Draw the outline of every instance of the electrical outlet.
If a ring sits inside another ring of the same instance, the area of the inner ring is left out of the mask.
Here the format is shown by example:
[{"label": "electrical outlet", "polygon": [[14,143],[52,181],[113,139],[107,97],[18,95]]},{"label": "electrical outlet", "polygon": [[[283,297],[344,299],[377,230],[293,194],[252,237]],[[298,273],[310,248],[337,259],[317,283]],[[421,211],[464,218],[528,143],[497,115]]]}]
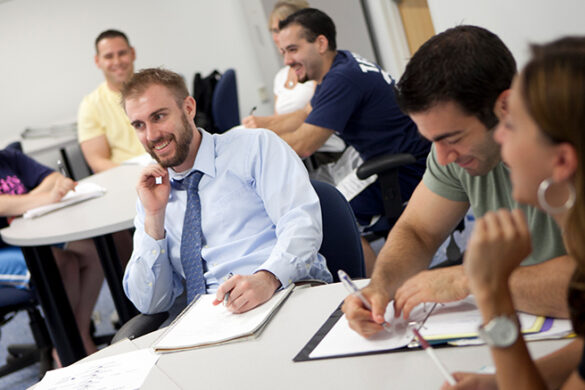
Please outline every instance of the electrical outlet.
[{"label": "electrical outlet", "polygon": [[258,88],[258,93],[261,103],[268,103],[270,99],[269,98],[267,90],[265,86],[263,85]]}]

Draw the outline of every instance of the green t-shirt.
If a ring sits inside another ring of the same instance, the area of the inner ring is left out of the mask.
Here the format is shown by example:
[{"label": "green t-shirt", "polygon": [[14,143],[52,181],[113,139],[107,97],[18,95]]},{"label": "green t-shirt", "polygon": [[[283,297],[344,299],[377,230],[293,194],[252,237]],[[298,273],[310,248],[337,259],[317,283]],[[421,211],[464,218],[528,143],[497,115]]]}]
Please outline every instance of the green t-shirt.
[{"label": "green t-shirt", "polygon": [[485,176],[471,176],[462,168],[454,163],[443,166],[436,161],[436,153],[434,145],[427,159],[427,169],[423,177],[423,182],[432,192],[449,200],[466,202],[470,203],[473,212],[476,217],[480,217],[489,211],[495,211],[502,208],[511,209],[521,208],[525,213],[531,234],[533,251],[529,257],[523,261],[522,265],[533,265],[566,254],[560,231],[554,220],[544,213],[533,207],[520,204],[512,198],[512,187],[509,176],[509,169],[501,162]]}]

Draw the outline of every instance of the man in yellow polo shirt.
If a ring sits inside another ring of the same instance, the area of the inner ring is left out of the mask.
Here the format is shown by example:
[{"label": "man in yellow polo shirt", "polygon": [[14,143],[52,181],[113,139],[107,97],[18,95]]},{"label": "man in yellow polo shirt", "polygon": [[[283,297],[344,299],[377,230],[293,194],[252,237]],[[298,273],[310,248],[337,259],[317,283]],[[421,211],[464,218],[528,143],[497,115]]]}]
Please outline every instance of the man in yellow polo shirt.
[{"label": "man in yellow polo shirt", "polygon": [[120,93],[122,86],[134,73],[135,50],[129,43],[127,36],[123,32],[116,30],[107,30],[98,35],[95,41],[96,52],[95,61],[98,68],[102,70],[105,80],[99,87],[84,98],[79,108],[78,115],[78,137],[83,154],[91,169],[96,173],[116,166],[128,159],[144,154],[144,150],[137,137],[120,103],[121,98]]}]

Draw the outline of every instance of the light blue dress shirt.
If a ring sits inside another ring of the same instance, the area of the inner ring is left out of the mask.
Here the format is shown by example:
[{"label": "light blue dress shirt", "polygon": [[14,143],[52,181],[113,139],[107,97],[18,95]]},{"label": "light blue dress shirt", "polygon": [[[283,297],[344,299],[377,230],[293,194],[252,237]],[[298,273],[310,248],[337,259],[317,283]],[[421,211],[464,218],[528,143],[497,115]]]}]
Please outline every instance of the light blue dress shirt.
[{"label": "light blue dress shirt", "polygon": [[[236,129],[221,135],[212,135],[200,129],[202,139],[193,168],[204,173],[199,186],[199,193],[202,207],[203,257],[207,292],[212,294],[227,278],[229,273],[249,275],[261,270],[266,270],[274,274],[284,287],[295,281],[306,279],[317,279],[330,282],[332,278],[323,257],[317,253],[322,241],[322,224],[319,200],[311,185],[305,168],[295,152],[274,133],[268,130]],[[135,219],[134,251],[125,271],[123,286],[128,297],[142,313],[154,313],[168,310],[183,290],[184,275],[180,258],[180,246],[187,195],[173,182],[186,176],[191,170],[179,173],[169,169],[172,187],[165,213],[165,238],[157,241],[144,232],[144,210],[139,200],[137,204],[137,215]]]}]

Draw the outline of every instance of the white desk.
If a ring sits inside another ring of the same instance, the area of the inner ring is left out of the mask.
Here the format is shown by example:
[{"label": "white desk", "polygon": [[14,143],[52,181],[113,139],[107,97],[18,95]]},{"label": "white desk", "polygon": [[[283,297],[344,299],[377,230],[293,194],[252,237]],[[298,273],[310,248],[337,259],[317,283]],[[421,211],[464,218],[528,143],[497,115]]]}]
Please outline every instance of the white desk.
[{"label": "white desk", "polygon": [[[162,355],[157,363],[157,369],[150,373],[142,389],[180,388],[271,389],[410,389],[438,389],[444,380],[426,353],[420,350],[294,363],[293,359],[346,296],[346,291],[340,283],[329,285],[295,290],[258,339],[196,350]],[[435,352],[450,371],[476,371],[486,365],[492,365],[489,350],[486,346],[439,348]],[[131,341],[127,340],[109,347],[87,358],[94,359],[149,346],[161,332],[161,330]],[[529,342],[529,348],[534,359],[568,344],[567,340]]]},{"label": "white desk", "polygon": [[27,138],[17,137],[5,140],[0,143],[2,148],[6,147],[9,143],[17,141],[21,143],[24,154],[25,153],[33,158],[38,155],[48,151],[64,149],[77,144],[77,133],[73,131],[72,132],[59,134],[54,136],[32,137]]},{"label": "white desk", "polygon": [[9,227],[0,231],[3,240],[12,245],[21,246],[43,309],[51,335],[62,361],[66,365],[86,356],[72,312],[57,268],[49,246],[54,244],[93,237],[115,303],[122,322],[126,321],[138,312],[126,298],[121,285],[123,271],[110,233],[132,228],[135,214],[136,193],[135,188],[139,173],[143,167],[136,165],[123,165],[89,177],[83,180],[98,184],[108,189],[104,196],[64,208],[34,219],[17,218]]},{"label": "white desk", "polygon": [[73,132],[70,134],[63,134],[49,137],[29,138],[21,139],[21,141],[23,152],[30,156],[34,157],[35,156],[51,150],[62,150],[70,146],[77,145],[77,133]]}]

